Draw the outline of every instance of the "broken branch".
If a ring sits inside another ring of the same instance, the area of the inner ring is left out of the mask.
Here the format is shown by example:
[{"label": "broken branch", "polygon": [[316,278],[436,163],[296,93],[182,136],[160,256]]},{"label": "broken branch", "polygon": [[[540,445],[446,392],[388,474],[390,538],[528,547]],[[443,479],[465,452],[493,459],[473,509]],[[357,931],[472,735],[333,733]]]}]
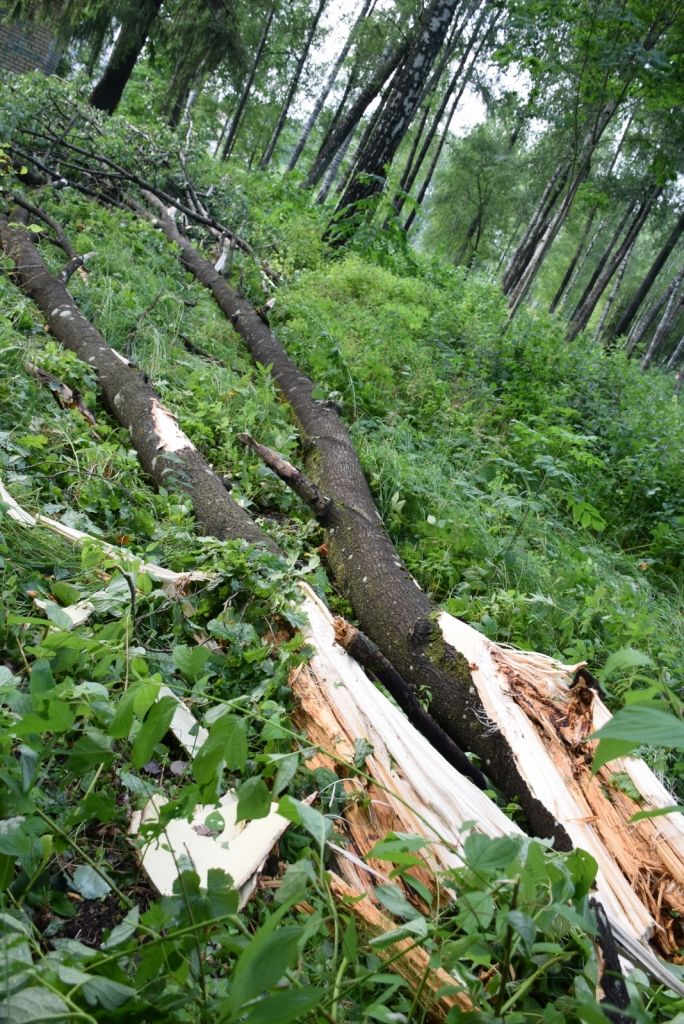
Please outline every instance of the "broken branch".
[{"label": "broken branch", "polygon": [[294,466],[285,460],[275,451],[259,443],[247,433],[243,432],[237,435],[238,439],[257,454],[269,468],[309,505],[319,519],[326,519],[333,510],[335,506],[333,501],[322,493],[319,488]]},{"label": "broken branch", "polygon": [[41,384],[49,388],[62,408],[72,408],[79,412],[91,426],[97,426],[97,420],[87,406],[78,390],[73,390],[55,376],[27,360],[24,364],[24,369],[29,373]]}]

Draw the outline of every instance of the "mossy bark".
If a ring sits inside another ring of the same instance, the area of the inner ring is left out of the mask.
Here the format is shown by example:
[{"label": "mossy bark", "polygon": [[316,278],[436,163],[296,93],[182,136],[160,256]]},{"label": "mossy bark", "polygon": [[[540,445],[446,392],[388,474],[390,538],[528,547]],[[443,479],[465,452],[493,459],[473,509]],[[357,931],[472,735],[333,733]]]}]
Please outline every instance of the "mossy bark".
[{"label": "mossy bark", "polygon": [[510,799],[517,798],[525,811],[532,833],[545,837],[555,836],[557,848],[571,849],[569,837],[550,812],[531,794],[517,767],[514,755],[503,735],[488,721],[465,658],[436,635],[440,631],[432,618],[436,610],[403,564],[377,511],[352,441],[335,404],[313,400],[314,382],[293,363],[278,340],[253,309],[180,232],[170,214],[156,200],[160,226],[169,241],[178,247],[182,262],[212,294],[215,300],[242,339],[255,362],[271,367],[271,373],[291,407],[301,435],[306,471],[323,493],[335,501],[335,509],[327,525],[328,562],[338,584],[351,603],[363,632],[370,638],[419,696],[429,696],[429,714],[462,750],[477,754],[485,772]]},{"label": "mossy bark", "polygon": [[29,214],[20,208],[10,219],[0,214],[0,242],[6,255],[14,261],[13,275],[18,285],[39,307],[54,338],[96,371],[105,403],[120,424],[128,430],[143,468],[159,485],[179,490],[191,497],[195,514],[205,532],[220,539],[244,539],[261,544],[277,552],[278,548],[257,526],[246,511],[232,499],[221,481],[203,457],[179,429],[173,416],[162,404],[146,377],[112,349],[100,333],[82,314],[60,277],[51,274],[35,246],[30,233],[24,228]]}]

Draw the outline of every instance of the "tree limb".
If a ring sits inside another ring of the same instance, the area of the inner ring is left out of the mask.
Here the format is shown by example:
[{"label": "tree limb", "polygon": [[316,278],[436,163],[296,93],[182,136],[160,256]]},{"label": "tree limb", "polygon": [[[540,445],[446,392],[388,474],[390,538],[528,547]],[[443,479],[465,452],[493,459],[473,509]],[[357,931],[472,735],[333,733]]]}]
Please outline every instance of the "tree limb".
[{"label": "tree limb", "polygon": [[254,440],[249,433],[244,432],[237,435],[238,439],[257,454],[271,470],[310,506],[318,519],[327,519],[335,507],[335,503],[329,498],[323,495],[319,488],[294,466],[282,458],[278,453]]}]

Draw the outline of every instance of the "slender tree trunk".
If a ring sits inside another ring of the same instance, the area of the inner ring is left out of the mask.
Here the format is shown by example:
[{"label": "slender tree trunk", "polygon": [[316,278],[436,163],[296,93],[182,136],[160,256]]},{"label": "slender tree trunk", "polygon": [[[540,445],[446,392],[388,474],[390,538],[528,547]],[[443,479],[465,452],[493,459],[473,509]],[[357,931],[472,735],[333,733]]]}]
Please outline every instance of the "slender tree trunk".
[{"label": "slender tree trunk", "polygon": [[[450,100],[460,80],[476,39],[480,31],[484,19],[488,12],[486,7],[482,12],[470,37],[456,69],[444,93],[418,155],[408,173],[402,188],[405,193],[410,193],[431,146]],[[471,74],[475,61],[464,78],[457,100],[447,119],[446,132]],[[395,208],[399,214],[405,203],[405,197],[399,196],[395,201]],[[480,52],[481,44],[475,59]]]},{"label": "slender tree trunk", "polygon": [[381,63],[348,112],[341,120],[316,158],[302,187],[310,187],[320,181],[339,147],[358,124],[366,110],[404,59],[410,47],[411,38],[408,34],[405,39],[392,51],[385,61]]},{"label": "slender tree trunk", "polygon": [[250,73],[244,87],[223,148],[222,159],[227,160],[232,150],[240,122],[259,66],[263,55],[275,10],[276,3],[272,3],[265,22],[261,37],[259,41]]},{"label": "slender tree trunk", "polygon": [[678,373],[677,373],[674,390],[674,395],[678,396],[681,390],[684,383],[684,364],[683,362]]},{"label": "slender tree trunk", "polygon": [[654,302],[646,311],[633,327],[628,336],[625,347],[628,357],[631,357],[663,308],[668,301],[674,289],[676,278],[676,274],[675,277],[661,293]]},{"label": "slender tree trunk", "polygon": [[430,110],[430,106],[428,103],[424,108],[422,116],[417,127],[413,142],[398,186],[398,191],[393,202],[394,209],[399,214],[403,205],[404,197],[400,194],[406,192],[406,187],[411,174],[415,157],[425,126]]},{"label": "slender tree trunk", "polygon": [[655,201],[663,193],[663,187],[659,186],[639,208],[626,235],[616,253],[605,267],[598,278],[594,287],[582,306],[575,311],[568,327],[567,336],[568,341],[572,341],[582,329],[586,327],[597,303],[629,249],[634,243],[645,223]]},{"label": "slender tree trunk", "polygon": [[316,199],[316,202],[321,205],[326,201],[330,190],[353,138],[353,132],[351,132],[345,141],[339,148],[326,173],[323,182]]},{"label": "slender tree trunk", "polygon": [[600,257],[579,300],[576,305],[570,318],[571,322],[576,318],[593,289],[595,284],[609,260],[637,204],[634,199],[623,215],[608,243],[603,253]]},{"label": "slender tree trunk", "polygon": [[[336,244],[343,244],[345,236],[353,226],[358,215],[358,203],[381,191],[386,166],[390,164],[412,120],[425,84],[443,41],[446,32],[453,19],[459,0],[433,0],[425,15],[422,28],[395,82],[387,104],[368,148],[362,153],[354,175],[338,204],[336,221],[325,230],[328,238],[334,233]],[[340,232],[341,221],[339,215],[342,210],[347,211],[343,219],[345,230]]]},{"label": "slender tree trunk", "polygon": [[130,19],[123,23],[120,32],[102,76],[91,92],[89,99],[91,105],[112,115],[117,107],[137,61],[145,45],[149,31],[162,5],[162,0],[143,0],[138,11]]},{"label": "slender tree trunk", "polygon": [[550,314],[555,311],[572,279],[575,268],[579,261],[596,214],[598,207],[594,206],[591,211],[586,223],[583,233],[573,256],[568,266],[562,281],[553,299],[549,309]]},{"label": "slender tree trunk", "polygon": [[326,4],[328,0],[320,0],[305,40],[304,46],[296,66],[295,72],[270,140],[261,160],[260,168],[264,169],[268,166],[287,118],[291,104],[297,91],[303,70],[321,17]]},{"label": "slender tree trunk", "polygon": [[611,332],[611,340],[625,334],[654,283],[657,277],[675,246],[684,232],[684,213],[683,211],[640,286],[626,309]]},{"label": "slender tree trunk", "polygon": [[[421,206],[427,193],[449,133],[449,127],[454,116],[486,40],[486,35],[482,40],[468,70],[462,79],[460,88],[454,98],[445,123],[444,129],[436,146],[428,169],[416,199],[417,206]],[[404,231],[409,231],[416,216],[416,208],[410,212],[404,225]],[[422,154],[416,162],[416,173],[423,159]],[[424,145],[423,150],[427,154],[427,149]]]},{"label": "slender tree trunk", "polygon": [[382,95],[376,109],[371,116],[351,159],[335,191],[336,196],[342,194],[346,188],[348,182],[356,167],[360,155],[369,143],[387,101],[389,90],[389,85]]},{"label": "slender tree trunk", "polygon": [[630,259],[634,249],[634,242],[627,252],[621,264],[615,279],[613,287],[604,305],[594,336],[594,341],[598,341],[606,322],[611,308],[616,298]]},{"label": "slender tree trunk", "polygon": [[564,308],[571,298],[574,287],[589,259],[595,245],[598,240],[605,225],[605,218],[602,218],[597,229],[592,238],[585,252],[581,258],[574,271],[560,304]]},{"label": "slender tree trunk", "polygon": [[675,366],[684,351],[684,335],[680,340],[673,353],[666,365],[666,370],[669,371]]},{"label": "slender tree trunk", "polygon": [[684,278],[684,264],[673,280],[673,289],[663,315],[655,330],[641,364],[641,370],[645,371],[650,365],[661,346],[670,328],[679,314],[684,303],[684,294],[679,294]]},{"label": "slender tree trunk", "polygon": [[[565,221],[572,207],[577,191],[589,174],[592,156],[621,101],[621,96],[605,103],[593,126],[586,136],[571,179],[558,209],[548,224],[512,293],[509,300],[510,316],[514,316],[527,294],[549,250]],[[623,87],[623,97],[626,92],[627,84]]]},{"label": "slender tree trunk", "polygon": [[368,14],[372,0],[365,0],[358,15],[327,79],[292,153],[286,169],[287,173],[294,169],[332,89],[339,73],[350,51],[358,27]]},{"label": "slender tree trunk", "polygon": [[542,233],[538,226],[547,224],[549,215],[559,195],[566,183],[570,168],[568,162],[563,162],[555,169],[542,194],[529,222],[518,243],[503,274],[502,283],[504,294],[508,294],[517,282],[536,243],[536,238]]}]

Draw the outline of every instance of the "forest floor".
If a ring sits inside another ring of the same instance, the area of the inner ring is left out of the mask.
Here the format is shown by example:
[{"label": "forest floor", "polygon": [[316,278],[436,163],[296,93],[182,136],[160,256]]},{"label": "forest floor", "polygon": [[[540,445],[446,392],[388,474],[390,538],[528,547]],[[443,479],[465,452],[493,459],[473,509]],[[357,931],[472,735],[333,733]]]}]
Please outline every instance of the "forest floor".
[{"label": "forest floor", "polygon": [[[125,687],[171,685],[198,708],[216,699],[244,718],[250,754],[231,772],[234,784],[275,775],[279,759],[292,752],[290,671],[306,659],[297,583],[305,579],[340,615],[354,617],[326,570],[322,530],[310,510],[235,438],[242,430],[297,463],[300,440],[267,367],[255,366],[209,294],[181,268],[160,232],[131,213],[109,210],[67,189],[40,197],[79,253],[96,253],[69,284],[83,314],[148,376],[188,436],[287,556],[284,560],[245,544],[198,537],[189,499],[148,483],[125,432],[102,405],[94,372],[53,341],[41,315],[5,275],[0,280],[0,474],[18,504],[116,546],[116,556],[91,543],[80,550],[40,528],[29,530],[3,516],[0,581],[5,652],[0,678],[3,706],[3,819],[29,822],[21,833],[2,822],[0,857],[22,866],[4,901],[22,935],[12,985],[38,961],[46,973],[34,1014],[11,1019],[153,1020],[268,1019],[251,1000],[297,966],[286,954],[276,977],[230,1001],[236,960],[277,905],[304,955],[298,978],[315,987],[325,1020],[409,1021],[428,1012],[361,941],[339,915],[315,865],[320,852],[303,819],[287,829],[264,878],[290,877],[292,900],[265,885],[238,919],[226,887],[155,901],[126,834],[132,810],[154,793],[195,804],[181,750],[168,740],[154,740],[143,761],[126,746],[140,728],[111,730]],[[410,573],[435,601],[494,640],[592,666],[615,709],[636,692],[682,685],[684,514],[684,416],[664,376],[642,373],[618,351],[607,354],[584,336],[567,346],[562,321],[530,307],[510,322],[497,281],[484,274],[467,275],[373,228],[333,258],[319,239],[327,218],[291,180],[230,167],[229,180],[236,226],[284,277],[269,322],[291,356],[318,384],[313,398],[337,403],[356,446],[377,507]],[[506,1022],[590,1020],[591,943],[555,922],[533,953],[520,947],[518,998],[507,995]],[[497,936],[453,952],[484,1022],[500,1017]],[[646,1020],[673,1020],[684,1004],[636,971],[629,984]],[[23,368],[28,360],[80,391],[98,424],[64,408]],[[282,787],[295,798],[332,785],[329,813],[340,813],[337,775],[307,768],[302,758]],[[171,600],[140,560],[179,572],[214,571],[218,580]],[[684,761],[663,747],[640,750],[680,800],[684,794]],[[256,306],[265,301],[258,274],[247,256],[236,254],[232,274]],[[431,939],[456,943],[474,931],[465,918],[442,913]],[[482,882],[485,938],[494,914],[497,880],[517,852]],[[195,922],[231,914],[229,926],[196,946]],[[63,609],[83,600],[94,606],[89,620],[72,634]],[[274,1022],[318,1012],[305,1003],[268,1009]],[[136,960],[129,946],[143,935],[172,935],[156,944]],[[79,980],[105,936],[103,966]],[[560,960],[532,985],[522,985],[552,954]],[[55,271],[61,266],[60,252],[42,243],[41,255]],[[220,641],[220,658],[196,643],[199,635]],[[525,827],[519,807],[502,801],[509,816]],[[124,573],[136,573],[136,609]]]}]

